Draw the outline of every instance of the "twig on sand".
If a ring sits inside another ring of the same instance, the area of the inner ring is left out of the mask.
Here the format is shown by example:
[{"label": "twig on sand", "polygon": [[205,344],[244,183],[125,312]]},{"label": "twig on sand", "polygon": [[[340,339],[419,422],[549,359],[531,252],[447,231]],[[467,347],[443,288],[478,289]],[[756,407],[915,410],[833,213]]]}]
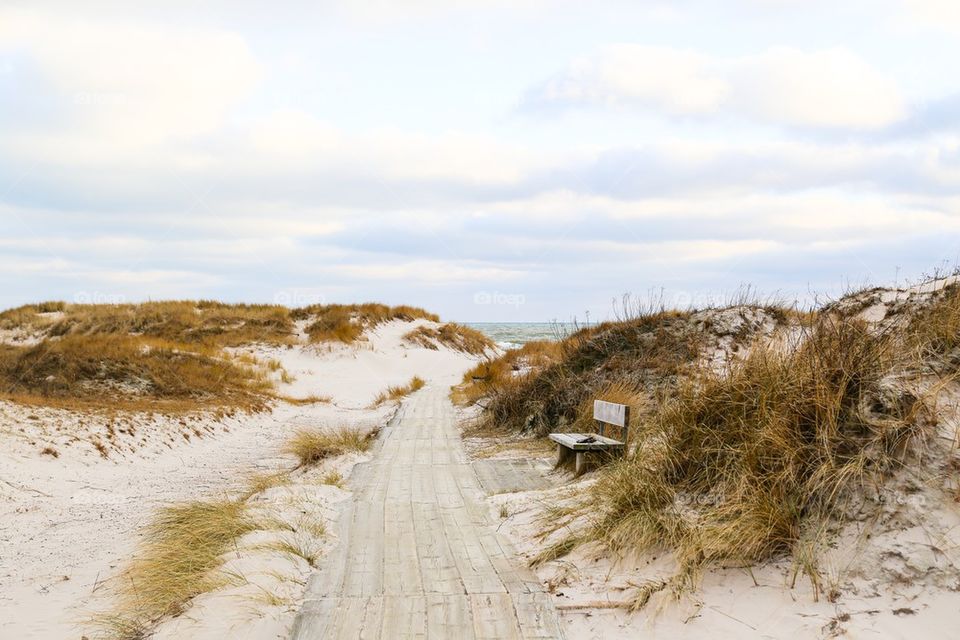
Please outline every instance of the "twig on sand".
[{"label": "twig on sand", "polygon": [[0,478],[0,482],[2,482],[13,488],[21,491],[32,492],[42,496],[52,498],[53,496],[37,489],[17,484],[9,481],[3,478]]},{"label": "twig on sand", "polygon": [[558,610],[600,609],[610,609],[629,608],[630,603],[626,601],[587,601],[589,602],[555,604],[554,608]]},{"label": "twig on sand", "polygon": [[757,629],[756,627],[742,620],[724,612],[715,606],[707,606],[712,610],[732,620],[740,623],[748,627],[753,630]]}]

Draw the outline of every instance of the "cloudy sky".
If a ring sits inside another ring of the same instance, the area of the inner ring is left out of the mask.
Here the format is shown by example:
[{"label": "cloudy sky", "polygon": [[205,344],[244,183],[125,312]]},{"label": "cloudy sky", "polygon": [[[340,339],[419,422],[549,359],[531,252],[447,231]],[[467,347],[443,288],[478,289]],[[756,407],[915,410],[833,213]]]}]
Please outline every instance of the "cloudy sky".
[{"label": "cloudy sky", "polygon": [[4,0],[0,5],[0,307],[45,299],[105,301],[198,297],[297,304],[370,300],[423,305],[453,320],[547,320],[606,316],[616,295],[663,289],[668,302],[699,304],[722,298],[746,283],[793,300],[865,283],[890,284],[957,263],[960,254],[960,4],[952,0],[695,0],[598,2],[531,0],[328,0],[324,1],[170,0],[163,2]]}]

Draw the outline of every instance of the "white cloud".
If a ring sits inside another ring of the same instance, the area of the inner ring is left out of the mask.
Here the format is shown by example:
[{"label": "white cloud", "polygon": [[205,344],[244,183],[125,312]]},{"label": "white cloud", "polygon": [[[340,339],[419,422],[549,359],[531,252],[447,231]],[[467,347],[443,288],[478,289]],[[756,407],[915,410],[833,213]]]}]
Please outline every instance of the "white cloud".
[{"label": "white cloud", "polygon": [[411,260],[402,262],[341,265],[324,270],[329,273],[339,277],[345,276],[365,280],[388,281],[414,281],[438,284],[501,281],[518,278],[525,274],[523,270],[486,264],[480,264],[465,260],[452,261],[440,260]]},{"label": "white cloud", "polygon": [[905,0],[906,7],[914,20],[928,26],[960,31],[960,4],[955,0]]},{"label": "white cloud", "polygon": [[25,146],[29,146],[37,153],[59,158],[72,157],[84,160],[114,158],[117,153],[140,149],[145,145],[167,144],[216,130],[223,125],[230,110],[256,86],[262,69],[241,36],[225,31],[144,25],[139,23],[65,19],[55,14],[0,8],[0,45],[22,51],[37,65],[45,80],[52,86],[62,119],[60,128],[17,138]]},{"label": "white cloud", "polygon": [[801,126],[824,127],[845,127],[855,129],[876,129],[895,123],[906,116],[906,108],[896,83],[853,53],[843,49],[832,49],[810,52],[787,48],[776,48],[759,55],[735,61],[730,66],[730,78],[736,87],[735,108],[769,121]]},{"label": "white cloud", "polygon": [[253,125],[250,152],[254,157],[269,156],[271,168],[286,167],[300,171],[305,166],[321,166],[358,171],[375,172],[384,177],[400,179],[463,179],[479,182],[510,182],[520,180],[523,175],[543,160],[542,156],[520,146],[503,142],[489,136],[452,131],[430,135],[393,129],[380,128],[349,134],[303,111],[284,109],[272,113]]},{"label": "white cloud", "polygon": [[808,52],[787,48],[774,48],[755,55],[736,58],[709,57],[693,51],[625,44],[606,46],[592,57],[574,60],[565,71],[531,92],[526,101],[533,105],[583,105],[636,106],[656,109],[670,115],[702,115],[730,112],[773,123],[805,127],[876,129],[895,123],[906,116],[906,107],[897,85],[854,53],[843,49],[828,49]]},{"label": "white cloud", "polygon": [[550,103],[593,103],[611,106],[622,105],[637,105],[654,107],[676,114],[708,113],[716,110],[725,100],[730,89],[725,79],[710,68],[710,58],[697,53],[661,47],[621,44],[606,47],[595,56],[580,58],[573,61],[564,73],[546,83],[538,92],[537,99]]}]

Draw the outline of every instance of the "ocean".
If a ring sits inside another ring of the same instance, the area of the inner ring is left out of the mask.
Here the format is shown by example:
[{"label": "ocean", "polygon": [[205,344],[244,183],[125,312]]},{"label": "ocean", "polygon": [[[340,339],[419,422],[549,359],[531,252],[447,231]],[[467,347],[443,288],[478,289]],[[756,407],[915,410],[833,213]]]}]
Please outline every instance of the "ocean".
[{"label": "ocean", "polygon": [[465,325],[481,331],[502,348],[506,349],[519,347],[528,342],[539,340],[555,340],[563,337],[572,331],[574,326],[570,323],[550,322],[537,323],[533,322],[516,322],[500,323],[482,322],[480,323],[464,323]]}]

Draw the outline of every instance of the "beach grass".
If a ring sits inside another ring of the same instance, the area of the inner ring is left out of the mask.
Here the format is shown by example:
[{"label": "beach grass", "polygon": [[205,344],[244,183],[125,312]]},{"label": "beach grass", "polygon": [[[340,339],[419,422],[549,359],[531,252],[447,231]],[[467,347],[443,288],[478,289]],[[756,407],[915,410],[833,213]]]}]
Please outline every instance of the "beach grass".
[{"label": "beach grass", "polygon": [[92,621],[107,637],[119,640],[137,640],[145,637],[149,629],[163,618],[180,614],[193,597],[229,585],[233,577],[216,570],[222,565],[221,556],[228,551],[237,539],[256,528],[244,502],[232,500],[215,500],[194,502],[166,507],[160,511],[146,529],[145,536],[133,561],[117,580],[117,604],[114,612],[98,616]]},{"label": "beach grass", "polygon": [[309,429],[302,429],[296,432],[287,442],[283,451],[293,455],[298,459],[300,468],[316,464],[326,459],[352,452],[360,452],[368,450],[376,435],[376,431],[363,431],[346,427],[342,427],[329,430]]},{"label": "beach grass", "polygon": [[293,310],[292,318],[310,321],[305,330],[312,342],[339,342],[349,344],[361,338],[364,332],[384,323],[397,320],[408,321],[423,319],[439,323],[439,317],[420,308],[408,306],[392,306],[376,303],[348,305],[316,305]]},{"label": "beach grass", "polygon": [[552,341],[531,341],[517,348],[508,350],[499,356],[489,357],[480,362],[465,373],[460,384],[452,389],[451,398],[457,404],[464,406],[473,404],[479,400],[515,384],[527,374],[540,371],[549,365],[557,362],[562,358],[563,343]]},{"label": "beach grass", "polygon": [[406,341],[429,349],[436,350],[441,346],[473,355],[480,355],[496,352],[496,345],[483,333],[475,329],[454,323],[447,323],[437,327],[421,326],[407,333],[402,337]]},{"label": "beach grass", "polygon": [[390,386],[385,390],[379,393],[372,403],[374,407],[379,406],[387,402],[393,401],[397,401],[410,394],[424,387],[426,383],[423,379],[418,376],[414,376],[407,384],[403,385]]},{"label": "beach grass", "polygon": [[233,360],[212,347],[172,343],[166,340],[139,336],[98,334],[86,335],[69,334],[58,339],[48,339],[34,346],[22,347],[0,346],[0,394],[9,399],[26,403],[84,407],[110,406],[118,409],[161,408],[185,410],[217,406],[252,407],[260,405],[273,386],[262,368]]}]

